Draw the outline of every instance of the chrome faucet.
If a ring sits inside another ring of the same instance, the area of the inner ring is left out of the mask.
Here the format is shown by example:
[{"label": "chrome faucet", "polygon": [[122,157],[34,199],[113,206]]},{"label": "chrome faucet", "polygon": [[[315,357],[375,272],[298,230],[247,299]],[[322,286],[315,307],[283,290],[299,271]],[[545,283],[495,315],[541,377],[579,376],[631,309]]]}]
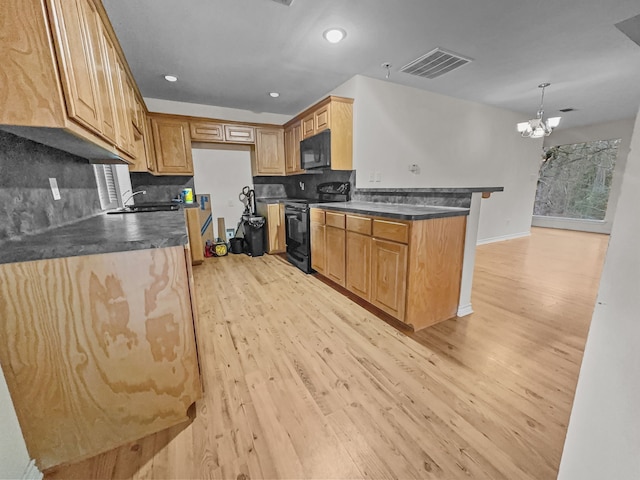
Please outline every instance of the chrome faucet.
[{"label": "chrome faucet", "polygon": [[[131,193],[126,199],[127,200],[123,200],[123,204],[125,207],[128,201],[129,201],[135,196],[139,194],[143,194],[143,195],[147,193],[146,190],[142,190]],[[125,192],[126,193],[129,191]]]}]

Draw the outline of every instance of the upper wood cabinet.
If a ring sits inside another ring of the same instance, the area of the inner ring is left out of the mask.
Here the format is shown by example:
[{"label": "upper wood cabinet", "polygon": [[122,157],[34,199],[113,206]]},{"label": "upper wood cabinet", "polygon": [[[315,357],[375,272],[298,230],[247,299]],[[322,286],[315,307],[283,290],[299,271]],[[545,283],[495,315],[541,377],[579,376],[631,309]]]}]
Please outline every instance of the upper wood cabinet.
[{"label": "upper wood cabinet", "polygon": [[127,133],[130,124],[141,126],[140,116],[129,110],[135,105],[127,96],[140,97],[103,6],[99,0],[2,0],[3,34],[0,38],[0,51],[3,61],[0,107],[0,123],[3,129],[38,142],[63,150],[93,161],[107,163],[130,163],[136,154],[135,138]]},{"label": "upper wood cabinet", "polygon": [[287,175],[304,173],[305,171],[300,167],[301,163],[300,156],[300,142],[302,138],[302,125],[300,121],[286,127],[284,132],[285,152],[285,172]]},{"label": "upper wood cabinet", "polygon": [[282,128],[258,128],[256,131],[256,137],[253,167],[253,175],[284,175],[285,171],[284,144],[284,134]]},{"label": "upper wood cabinet", "polygon": [[157,173],[163,175],[193,175],[193,167],[191,145],[190,130],[189,123],[179,117],[174,116],[153,114],[151,116],[152,134],[154,142],[154,148],[156,167]]},{"label": "upper wood cabinet", "polygon": [[190,121],[190,129],[192,141],[201,142],[224,142],[224,129],[221,123],[210,122],[204,121]]},{"label": "upper wood cabinet", "polygon": [[297,122],[301,121],[301,128],[302,140],[328,129],[331,129],[331,170],[353,170],[353,152],[353,100],[348,98],[330,96],[311,107],[286,124],[285,129]]},{"label": "upper wood cabinet", "polygon": [[251,144],[256,142],[255,131],[254,127],[249,126],[235,125],[229,125],[225,124],[224,129],[225,141],[232,143],[246,143]]},{"label": "upper wood cabinet", "polygon": [[66,99],[69,117],[96,133],[102,133],[101,116],[101,101],[97,77],[97,67],[92,42],[96,33],[93,6],[88,0],[50,0],[54,19],[55,39],[61,65],[61,77]]}]

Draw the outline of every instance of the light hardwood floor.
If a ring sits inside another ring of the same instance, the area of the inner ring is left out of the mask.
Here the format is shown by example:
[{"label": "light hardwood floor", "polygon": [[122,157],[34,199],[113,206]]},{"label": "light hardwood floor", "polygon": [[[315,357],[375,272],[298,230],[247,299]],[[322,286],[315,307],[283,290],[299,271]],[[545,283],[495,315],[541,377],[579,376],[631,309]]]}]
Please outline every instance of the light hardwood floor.
[{"label": "light hardwood floor", "polygon": [[472,316],[444,322],[415,334],[397,330],[312,276],[307,276],[278,257],[268,256],[253,259],[243,255],[208,260],[194,271],[200,315],[198,334],[206,394],[197,406],[197,418],[190,424],[165,431],[75,465],[48,472],[47,478],[229,478],[431,478],[552,479],[556,477],[585,342],[595,300],[608,236],[535,228],[531,237],[482,246],[477,250]]}]

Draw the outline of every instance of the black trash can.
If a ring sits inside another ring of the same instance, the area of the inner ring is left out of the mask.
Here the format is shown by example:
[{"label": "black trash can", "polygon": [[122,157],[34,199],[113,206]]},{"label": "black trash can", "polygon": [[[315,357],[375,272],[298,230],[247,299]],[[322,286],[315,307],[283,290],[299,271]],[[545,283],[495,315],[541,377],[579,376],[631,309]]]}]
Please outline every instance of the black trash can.
[{"label": "black trash can", "polygon": [[261,216],[252,216],[245,220],[244,221],[244,236],[245,242],[244,246],[246,254],[255,257],[264,255],[265,237],[264,230],[265,222],[265,218]]}]

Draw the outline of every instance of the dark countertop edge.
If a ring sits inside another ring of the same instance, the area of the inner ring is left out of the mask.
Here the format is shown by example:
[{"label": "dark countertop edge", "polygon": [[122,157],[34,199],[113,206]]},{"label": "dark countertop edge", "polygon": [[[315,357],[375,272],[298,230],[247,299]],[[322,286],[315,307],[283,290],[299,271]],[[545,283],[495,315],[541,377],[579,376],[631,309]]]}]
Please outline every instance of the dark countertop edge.
[{"label": "dark countertop edge", "polygon": [[459,187],[461,188],[453,187],[436,187],[432,188],[356,188],[354,193],[370,193],[386,194],[409,193],[465,193],[488,192],[499,192],[504,191],[504,187]]},{"label": "dark countertop edge", "polygon": [[[384,212],[377,210],[367,210],[366,207],[350,207],[340,206],[330,203],[309,204],[309,208],[319,208],[326,210],[349,213],[357,213],[377,217],[390,218],[406,220],[421,220],[469,215],[469,209],[465,208],[451,207],[424,207],[427,208],[436,208],[441,211],[433,211],[426,213],[414,213]],[[401,205],[404,206],[419,209],[420,206]],[[376,205],[382,205],[381,203],[373,202],[369,202]],[[397,207],[398,204],[391,204]]]},{"label": "dark countertop edge", "polygon": [[96,243],[85,245],[80,248],[76,246],[70,246],[68,251],[58,248],[53,251],[46,251],[46,248],[35,251],[33,247],[27,247],[12,249],[14,257],[19,256],[19,259],[4,259],[0,253],[0,265],[5,264],[57,259],[82,256],[97,255],[113,253],[124,253],[132,251],[181,246],[183,247],[188,244],[188,237],[186,234],[181,238],[175,236],[167,240],[163,243],[150,242],[145,240],[137,241],[121,242],[111,243],[107,245],[102,243]]},{"label": "dark countertop edge", "polygon": [[[84,243],[73,243],[64,245],[43,243],[42,240],[49,237],[54,238],[61,233],[62,238],[68,234],[67,230],[75,226],[98,221],[99,217],[112,218],[146,215],[147,216],[156,213],[167,213],[174,214],[182,211],[182,208],[178,211],[111,214],[107,215],[106,211],[67,223],[48,230],[17,238],[0,241],[0,265],[14,263],[90,255],[180,246],[186,246],[189,242],[185,217],[181,213],[183,232],[178,233],[173,232],[165,237],[159,238],[155,236],[143,239],[121,240],[107,240],[103,237]],[[29,239],[35,239],[34,243],[29,243]]]}]

